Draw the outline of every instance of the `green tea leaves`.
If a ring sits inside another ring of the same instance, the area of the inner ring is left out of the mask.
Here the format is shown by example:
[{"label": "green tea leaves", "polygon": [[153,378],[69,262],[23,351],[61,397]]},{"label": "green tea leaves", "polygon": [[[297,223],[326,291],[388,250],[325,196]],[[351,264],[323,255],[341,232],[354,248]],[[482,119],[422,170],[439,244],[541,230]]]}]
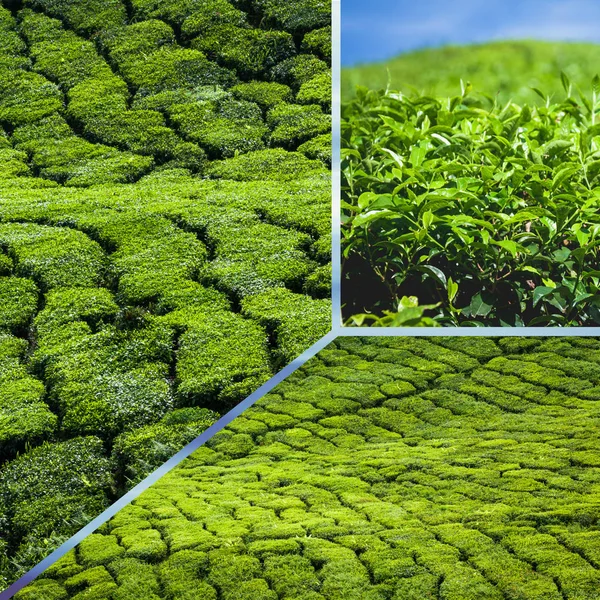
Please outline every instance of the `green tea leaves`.
[{"label": "green tea leaves", "polygon": [[[536,90],[547,105],[518,106],[510,102],[501,107],[472,93],[464,83],[461,96],[436,100],[426,96],[410,96],[370,91],[343,107],[342,141],[344,161],[342,167],[343,254],[348,265],[345,288],[346,321],[354,314],[371,314],[373,318],[362,318],[361,324],[393,324],[402,298],[419,298],[419,307],[428,306],[427,318],[445,326],[557,326],[600,325],[600,279],[595,273],[600,262],[600,124],[594,124],[598,98],[591,98],[592,111],[570,98],[554,105],[542,91]],[[365,285],[373,290],[368,303],[362,303],[351,295]],[[569,97],[574,88],[565,73],[560,80]]]},{"label": "green tea leaves", "polygon": [[490,314],[493,308],[493,299],[483,292],[480,292],[474,295],[468,307],[464,309],[464,313],[474,318],[479,317],[485,317]]}]

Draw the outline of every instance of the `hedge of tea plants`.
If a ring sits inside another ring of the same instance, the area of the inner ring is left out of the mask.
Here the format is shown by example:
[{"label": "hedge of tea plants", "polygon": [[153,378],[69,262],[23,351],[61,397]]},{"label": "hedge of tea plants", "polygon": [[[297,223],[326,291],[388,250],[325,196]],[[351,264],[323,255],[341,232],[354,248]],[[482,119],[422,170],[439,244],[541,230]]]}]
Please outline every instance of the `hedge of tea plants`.
[{"label": "hedge of tea plants", "polygon": [[343,107],[342,138],[342,225],[344,317],[348,324],[478,326],[600,326],[599,264],[600,222],[599,209],[600,175],[600,78],[595,76],[590,94],[579,91],[566,74],[557,75],[564,85],[562,99],[552,99],[536,88],[539,104],[499,103],[497,98],[476,92],[464,81],[458,95],[442,97],[358,88],[354,99]]},{"label": "hedge of tea plants", "polygon": [[319,0],[230,2],[226,1],[23,0],[0,5],[0,583],[2,588],[28,569],[326,333],[330,327],[330,5]]},{"label": "hedge of tea plants", "polygon": [[593,338],[346,338],[329,346],[55,564],[16,596],[17,600],[86,598],[167,600],[200,598],[230,600],[322,599],[343,600],[598,600],[600,594],[600,340]]}]

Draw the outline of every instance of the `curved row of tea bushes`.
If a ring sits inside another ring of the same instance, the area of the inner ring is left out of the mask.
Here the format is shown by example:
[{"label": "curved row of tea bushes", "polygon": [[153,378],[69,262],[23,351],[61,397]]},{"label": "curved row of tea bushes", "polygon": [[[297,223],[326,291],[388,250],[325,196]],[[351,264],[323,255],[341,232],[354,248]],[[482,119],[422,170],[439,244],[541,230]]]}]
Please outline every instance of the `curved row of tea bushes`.
[{"label": "curved row of tea bushes", "polygon": [[0,333],[0,454],[4,459],[13,458],[28,447],[32,447],[49,438],[56,429],[58,419],[44,401],[45,392],[43,383],[30,375],[27,371],[23,360],[27,349],[25,341],[5,333]]},{"label": "curved row of tea bushes", "polygon": [[[99,77],[111,76],[110,69],[96,53],[93,44],[61,30],[58,22],[33,15],[24,10],[20,29],[28,31],[26,38],[33,48],[30,55],[24,39],[19,38],[17,23],[7,10],[2,7],[3,39],[20,39],[20,44],[10,44],[9,48],[0,48],[0,85],[3,91],[0,103],[0,121],[12,131],[11,142],[29,168],[2,174],[7,177],[35,175],[69,185],[85,186],[107,181],[124,182],[136,180],[154,167],[152,159],[91,142],[76,135],[63,117],[64,99],[61,91],[92,74]],[[32,62],[38,74],[29,70]]]},{"label": "curved row of tea bushes", "polygon": [[[108,16],[106,21],[85,18],[81,8],[70,2],[41,2],[31,0],[14,16],[2,8],[4,46],[0,46],[0,121],[18,130],[12,144],[28,153],[33,174],[71,186],[86,186],[108,181],[134,182],[153,169],[185,168],[197,174],[206,171],[206,161],[277,147],[300,151],[329,165],[331,84],[330,79],[330,28],[325,26],[314,30],[292,26],[292,34],[276,28],[285,27],[286,19],[270,19],[265,16],[274,7],[246,6],[247,13],[224,0],[199,6],[189,2],[176,6],[166,3],[154,3],[152,8],[132,5],[131,21],[125,15],[125,7],[117,1],[109,7],[88,7]],[[324,135],[318,152],[302,144]],[[319,24],[331,9],[320,5]]]},{"label": "curved row of tea bushes", "polygon": [[344,338],[330,345],[66,555],[15,597],[19,600],[93,598],[170,600],[199,597],[228,600],[261,599],[368,600],[594,600],[600,597],[599,420],[600,340],[593,338]]}]

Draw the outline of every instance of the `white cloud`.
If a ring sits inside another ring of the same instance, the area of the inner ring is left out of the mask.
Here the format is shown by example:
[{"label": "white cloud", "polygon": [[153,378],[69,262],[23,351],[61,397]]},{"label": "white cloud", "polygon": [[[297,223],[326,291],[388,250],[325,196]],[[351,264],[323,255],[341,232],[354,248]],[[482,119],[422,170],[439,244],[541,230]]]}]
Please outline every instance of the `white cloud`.
[{"label": "white cloud", "polygon": [[586,0],[557,0],[548,2],[531,2],[527,5],[528,11],[517,22],[503,23],[498,26],[492,35],[493,39],[504,38],[531,38],[555,40],[600,40],[600,4]]},{"label": "white cloud", "polygon": [[432,45],[475,43],[501,39],[530,39],[600,41],[600,0],[456,0],[451,4],[444,0],[378,0],[358,3],[352,0],[347,3],[346,17],[342,9],[342,40],[355,60],[383,60],[404,51]]},{"label": "white cloud", "polygon": [[[453,5],[451,10],[448,10],[448,3],[442,0],[422,0],[418,3],[402,0],[395,3],[386,2],[364,3],[365,13],[361,14],[355,10],[348,16],[342,18],[343,31],[350,32],[356,32],[360,31],[366,34],[378,35],[423,34],[447,33],[453,29],[462,25],[481,5],[480,0],[461,0]],[[393,3],[395,8],[389,9]]]}]

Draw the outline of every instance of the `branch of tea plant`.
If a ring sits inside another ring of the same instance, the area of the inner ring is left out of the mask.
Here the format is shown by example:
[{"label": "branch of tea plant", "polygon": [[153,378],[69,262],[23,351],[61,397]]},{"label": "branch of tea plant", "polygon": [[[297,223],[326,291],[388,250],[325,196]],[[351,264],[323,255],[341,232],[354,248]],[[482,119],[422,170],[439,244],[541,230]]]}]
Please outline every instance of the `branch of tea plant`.
[{"label": "branch of tea plant", "polygon": [[586,165],[585,165],[581,151],[579,151],[578,154],[579,161],[581,165],[584,178],[585,181],[587,185],[588,190],[592,191],[592,187],[590,182],[588,178],[587,169]]},{"label": "branch of tea plant", "polygon": [[366,228],[365,233],[365,240],[368,256],[368,260],[372,267],[374,272],[381,280],[387,289],[391,299],[395,302],[397,299],[397,295],[395,291],[395,286],[393,283],[393,277],[388,277],[389,266],[387,262],[385,262],[385,269],[382,271],[379,266],[379,262],[375,258],[372,251],[375,245],[370,242],[369,237],[370,228]]},{"label": "branch of tea plant", "polygon": [[585,261],[584,262],[585,255],[579,262],[579,266],[576,280],[575,284],[573,288],[573,297],[569,307],[564,317],[566,321],[568,321],[572,312],[575,308],[577,296],[577,289],[579,285],[581,278]]}]

